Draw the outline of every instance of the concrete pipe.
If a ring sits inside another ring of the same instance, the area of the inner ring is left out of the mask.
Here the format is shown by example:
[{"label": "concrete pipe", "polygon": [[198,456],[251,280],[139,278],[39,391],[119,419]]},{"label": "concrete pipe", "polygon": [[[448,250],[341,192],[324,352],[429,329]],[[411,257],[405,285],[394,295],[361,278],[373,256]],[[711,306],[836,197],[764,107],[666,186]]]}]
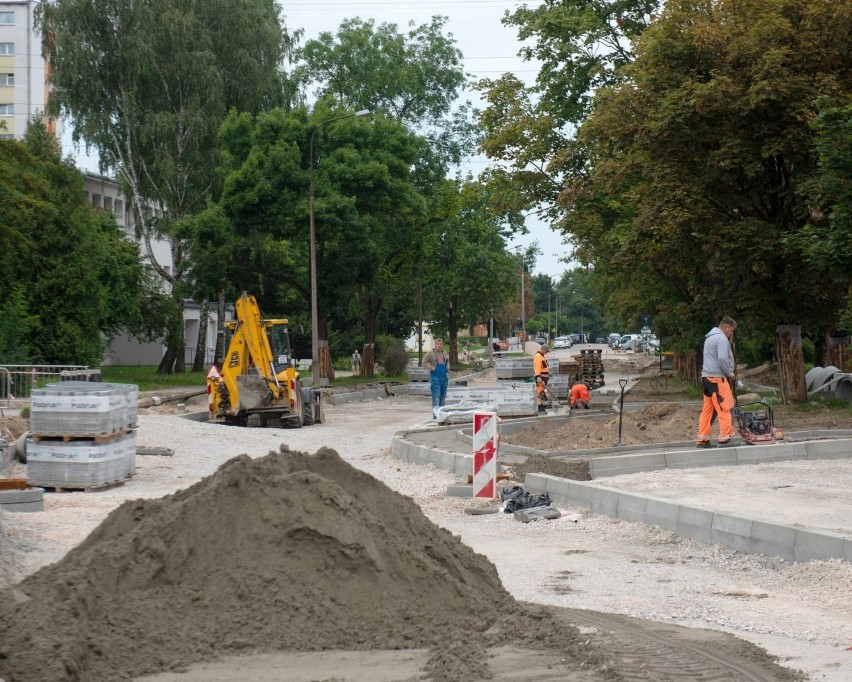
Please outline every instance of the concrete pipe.
[{"label": "concrete pipe", "polygon": [[16,444],[15,452],[18,460],[23,463],[27,463],[27,457],[26,442],[30,434],[27,430],[17,439]]},{"label": "concrete pipe", "polygon": [[827,383],[830,382],[833,376],[840,371],[836,366],[829,366],[827,367],[815,367],[808,371],[806,375],[806,390],[809,395],[820,392]]},{"label": "concrete pipe", "polygon": [[852,374],[846,374],[839,379],[835,387],[835,395],[839,398],[847,402],[852,402]]}]

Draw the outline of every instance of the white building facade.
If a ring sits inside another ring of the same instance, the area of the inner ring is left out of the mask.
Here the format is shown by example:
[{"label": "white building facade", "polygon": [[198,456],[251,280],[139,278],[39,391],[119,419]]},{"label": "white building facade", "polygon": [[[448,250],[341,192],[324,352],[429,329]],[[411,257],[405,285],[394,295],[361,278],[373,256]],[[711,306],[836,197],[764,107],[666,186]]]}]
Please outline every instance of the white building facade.
[{"label": "white building facade", "polygon": [[[128,239],[138,243],[132,216],[120,187],[117,182],[107,177],[90,173],[84,173],[84,190],[86,202],[91,204],[96,210],[110,211]],[[184,317],[185,363],[190,365],[199,351],[205,354],[205,366],[211,365],[216,343],[218,315],[215,306],[210,309],[203,348],[198,349],[199,327],[201,319],[201,305],[187,298],[184,302]],[[125,334],[114,340],[103,362],[106,365],[157,365],[161,361],[166,347],[160,342],[142,343]],[[155,259],[169,274],[172,270],[171,248],[166,240],[156,239],[151,241],[152,252]],[[150,263],[145,249],[140,245],[144,263]],[[225,315],[232,317],[233,307],[229,306],[230,315]]]},{"label": "white building facade", "polygon": [[[0,129],[0,139],[20,139],[24,135],[28,121],[37,114],[45,112],[49,92],[47,82],[48,67],[41,54],[41,38],[34,28],[33,12],[38,3],[34,0],[0,0],[0,119],[5,125],[5,129]],[[61,139],[58,121],[48,120],[48,129]]]}]

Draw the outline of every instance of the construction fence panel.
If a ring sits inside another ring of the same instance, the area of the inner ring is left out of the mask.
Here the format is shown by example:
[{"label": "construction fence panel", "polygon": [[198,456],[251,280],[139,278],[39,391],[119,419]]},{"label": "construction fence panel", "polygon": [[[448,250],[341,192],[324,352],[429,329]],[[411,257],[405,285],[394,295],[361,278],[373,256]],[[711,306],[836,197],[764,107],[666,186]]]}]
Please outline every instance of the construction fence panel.
[{"label": "construction fence panel", "polygon": [[74,365],[15,365],[10,364],[0,366],[0,403],[9,408],[11,401],[29,400],[33,390],[46,386],[47,384],[62,381],[64,372],[66,377],[89,369],[88,366]]}]

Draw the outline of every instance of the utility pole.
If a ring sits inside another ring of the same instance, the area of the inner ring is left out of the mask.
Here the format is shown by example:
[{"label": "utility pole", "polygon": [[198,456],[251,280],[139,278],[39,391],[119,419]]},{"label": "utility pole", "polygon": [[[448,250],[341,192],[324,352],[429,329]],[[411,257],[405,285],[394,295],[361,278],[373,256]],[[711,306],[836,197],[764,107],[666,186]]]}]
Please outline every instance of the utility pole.
[{"label": "utility pole", "polygon": [[422,287],[422,280],[418,280],[418,367],[422,366],[423,354],[423,310]]}]

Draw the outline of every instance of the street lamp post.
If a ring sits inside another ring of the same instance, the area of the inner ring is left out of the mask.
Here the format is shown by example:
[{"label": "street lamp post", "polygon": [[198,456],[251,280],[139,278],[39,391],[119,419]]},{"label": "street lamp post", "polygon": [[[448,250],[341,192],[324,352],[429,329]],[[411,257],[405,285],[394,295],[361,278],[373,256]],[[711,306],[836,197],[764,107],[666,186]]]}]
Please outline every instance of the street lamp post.
[{"label": "street lamp post", "polygon": [[[521,330],[522,344],[526,341],[525,324],[525,285],[524,278],[524,256],[522,251],[518,251],[521,262],[520,272],[521,294],[521,315],[520,319],[521,323]],[[522,249],[522,246],[518,246],[514,248],[517,250]],[[523,345],[521,345],[522,349]]]},{"label": "street lamp post", "polygon": [[[310,136],[309,149],[309,212],[310,234],[310,276],[311,298],[312,350],[312,393],[316,394],[320,386],[319,340],[318,327],[318,302],[316,264],[316,237],[314,207],[315,198],[314,143],[316,132],[324,125],[344,119],[369,115],[369,109],[356,112],[327,119],[316,125]],[[313,416],[317,417],[315,409]]]}]

